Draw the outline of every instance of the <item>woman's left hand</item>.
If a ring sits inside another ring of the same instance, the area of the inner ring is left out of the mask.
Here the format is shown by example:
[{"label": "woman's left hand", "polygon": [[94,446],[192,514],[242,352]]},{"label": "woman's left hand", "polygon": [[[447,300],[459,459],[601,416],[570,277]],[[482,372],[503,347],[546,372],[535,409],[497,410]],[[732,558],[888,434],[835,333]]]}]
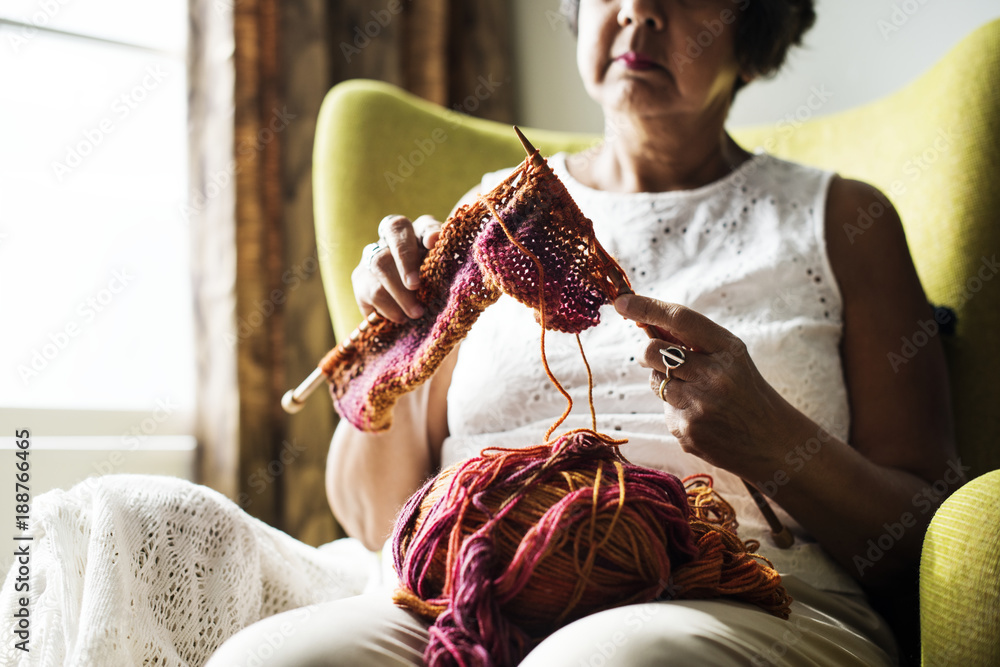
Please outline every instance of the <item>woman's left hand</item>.
[{"label": "woman's left hand", "polygon": [[658,394],[662,381],[667,378],[665,362],[659,350],[678,344],[685,349],[685,362],[669,371],[669,379],[662,392],[667,426],[685,451],[696,455],[713,465],[752,479],[757,475],[770,474],[779,464],[786,452],[783,443],[799,412],[782,398],[761,375],[752,361],[742,340],[703,315],[686,307],[636,295],[619,296],[614,304],[617,311],[626,318],[652,326],[658,337],[650,340],[638,357],[642,366],[652,370],[650,380],[652,391]]}]

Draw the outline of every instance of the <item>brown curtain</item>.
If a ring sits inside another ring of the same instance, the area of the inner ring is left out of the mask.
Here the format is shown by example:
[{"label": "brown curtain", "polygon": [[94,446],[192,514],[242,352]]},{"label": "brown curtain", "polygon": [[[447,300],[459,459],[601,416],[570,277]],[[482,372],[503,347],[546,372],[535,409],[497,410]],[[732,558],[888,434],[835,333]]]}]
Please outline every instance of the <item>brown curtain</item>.
[{"label": "brown curtain", "polygon": [[[334,342],[318,269],[312,213],[311,157],[316,117],[324,94],[339,81],[360,77],[389,81],[434,102],[480,116],[510,123],[514,120],[509,71],[508,5],[500,0],[467,3],[456,0],[388,0],[372,3],[359,0],[239,0],[231,5],[234,42],[235,101],[233,146],[235,193],[235,350],[238,387],[238,440],[204,438],[200,480],[230,494],[250,513],[308,543],[317,545],[341,535],[325,499],[324,476],[326,456],[336,417],[326,396],[314,396],[300,413],[289,418],[279,407],[282,394],[305,377]],[[485,83],[496,90],[483,101],[472,93]],[[203,432],[210,430],[211,417],[205,415]],[[207,5],[218,11],[223,2]]]},{"label": "brown curtain", "polygon": [[234,39],[231,12],[216,10],[217,0],[189,0],[189,196],[184,208],[184,217],[191,234],[192,277],[197,357],[197,479],[236,499],[239,492],[235,464],[238,458],[239,404],[236,364],[235,297],[234,285],[236,270],[235,219],[235,169],[233,163],[233,100],[234,80],[232,52]]}]

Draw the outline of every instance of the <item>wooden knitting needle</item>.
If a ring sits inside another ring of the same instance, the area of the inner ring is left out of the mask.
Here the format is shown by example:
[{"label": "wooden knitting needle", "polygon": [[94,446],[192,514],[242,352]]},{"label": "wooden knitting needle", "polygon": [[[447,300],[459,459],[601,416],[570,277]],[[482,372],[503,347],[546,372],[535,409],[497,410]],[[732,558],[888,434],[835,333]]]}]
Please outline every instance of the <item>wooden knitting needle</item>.
[{"label": "wooden knitting needle", "polygon": [[535,166],[545,166],[546,164],[544,159],[540,155],[540,154],[527,139],[516,125],[513,128],[522,146],[530,158]]},{"label": "wooden knitting needle", "polygon": [[[282,408],[289,414],[296,414],[302,409],[305,401],[316,388],[321,385],[325,375],[321,367],[317,367],[311,374],[294,389],[286,392],[281,401]],[[346,340],[342,342],[335,348],[334,355],[341,356],[351,349],[358,338],[368,327],[378,322],[383,318],[374,310],[350,335]]]},{"label": "wooden knitting needle", "polygon": [[[302,409],[306,400],[322,383],[324,376],[322,368],[318,367],[294,389],[289,390],[282,396],[281,405],[287,414],[296,414]],[[380,320],[382,316],[373,311],[352,333],[347,339],[336,348],[335,354],[342,354],[351,348],[354,342],[363,331]],[[536,166],[543,166],[545,162],[538,152],[530,144],[518,128],[514,126],[515,131],[522,144]]]},{"label": "wooden knitting needle", "polygon": [[322,368],[318,367],[311,372],[309,376],[294,389],[288,390],[283,396],[281,400],[281,405],[285,412],[289,414],[296,414],[303,408],[305,400],[322,382],[325,376],[323,372]]},{"label": "wooden knitting needle", "polygon": [[[751,496],[770,528],[774,544],[781,549],[789,548],[794,542],[794,537],[786,526],[784,526],[767,500],[756,487],[744,479],[743,482]],[[514,130],[524,149],[535,165],[540,167],[546,163],[539,153],[515,125]],[[614,276],[613,280],[618,288],[618,295],[635,293],[628,287],[628,282],[624,276]],[[656,332],[647,326],[641,326],[650,338],[657,338]]]}]

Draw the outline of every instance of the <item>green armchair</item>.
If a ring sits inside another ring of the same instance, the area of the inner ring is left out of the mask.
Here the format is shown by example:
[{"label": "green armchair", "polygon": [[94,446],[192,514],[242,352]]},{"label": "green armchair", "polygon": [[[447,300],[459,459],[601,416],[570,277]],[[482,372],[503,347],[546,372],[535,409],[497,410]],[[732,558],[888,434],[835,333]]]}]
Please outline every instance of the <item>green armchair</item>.
[{"label": "green armchair", "polygon": [[[872,182],[887,194],[901,214],[919,275],[932,303],[950,306],[957,314],[957,331],[945,338],[960,457],[975,479],[952,495],[935,514],[925,539],[920,574],[921,653],[923,665],[1000,665],[1000,461],[1000,336],[1000,149],[1000,20],[974,31],[918,81],[872,104],[793,127],[788,125],[733,131],[735,139],[747,148],[761,147],[777,156],[832,169],[845,176]],[[342,339],[362,320],[351,291],[350,274],[365,244],[376,238],[377,222],[387,213],[432,214],[443,220],[452,206],[485,172],[518,164],[525,156],[509,126],[460,115],[416,98],[390,85],[356,79],[336,86],[327,94],[318,121],[314,158],[315,217],[323,280],[336,337]],[[523,129],[542,154],[580,150],[594,143],[596,136]],[[916,355],[926,333],[914,322],[914,336],[886,355]],[[871,222],[860,210],[857,225],[846,234],[862,234]]]}]

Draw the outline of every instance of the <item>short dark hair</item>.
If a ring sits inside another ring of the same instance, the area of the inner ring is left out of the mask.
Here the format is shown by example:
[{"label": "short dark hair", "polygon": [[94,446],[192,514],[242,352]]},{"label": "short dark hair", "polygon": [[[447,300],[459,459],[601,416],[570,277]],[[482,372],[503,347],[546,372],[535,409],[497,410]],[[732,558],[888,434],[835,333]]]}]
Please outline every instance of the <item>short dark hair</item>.
[{"label": "short dark hair", "polygon": [[[789,49],[794,45],[801,45],[803,36],[814,24],[816,17],[813,0],[732,0],[736,6],[737,30],[735,38],[735,48],[737,59],[744,73],[763,78],[775,75],[784,63]],[[572,33],[576,35],[580,0],[561,0],[560,10],[565,18]],[[734,94],[745,84],[740,77],[734,87]]]}]

